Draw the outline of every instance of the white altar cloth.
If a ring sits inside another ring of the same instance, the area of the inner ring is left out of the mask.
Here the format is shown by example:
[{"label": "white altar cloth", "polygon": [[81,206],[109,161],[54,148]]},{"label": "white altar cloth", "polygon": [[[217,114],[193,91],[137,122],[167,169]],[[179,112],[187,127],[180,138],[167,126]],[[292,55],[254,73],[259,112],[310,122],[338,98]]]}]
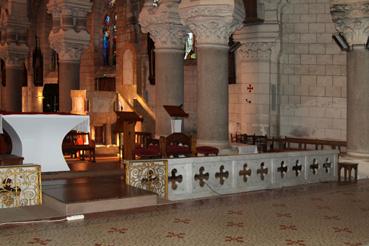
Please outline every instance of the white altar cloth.
[{"label": "white altar cloth", "polygon": [[70,171],[62,152],[62,142],[67,133],[71,130],[74,129],[86,132],[89,132],[89,116],[73,115],[43,114],[0,114],[0,131],[1,133],[3,128],[9,135],[12,141],[12,154],[24,157],[24,163],[41,164],[41,172]]}]

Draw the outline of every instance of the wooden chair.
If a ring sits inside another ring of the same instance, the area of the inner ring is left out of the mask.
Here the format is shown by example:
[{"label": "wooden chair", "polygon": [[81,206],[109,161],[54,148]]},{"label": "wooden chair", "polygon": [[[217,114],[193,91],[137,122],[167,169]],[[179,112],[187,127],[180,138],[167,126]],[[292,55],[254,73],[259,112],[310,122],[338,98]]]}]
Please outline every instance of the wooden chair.
[{"label": "wooden chair", "polygon": [[67,154],[71,155],[72,158],[76,158],[78,155],[80,159],[84,160],[86,155],[88,154],[89,158],[89,160],[95,162],[96,160],[95,143],[90,137],[89,133],[85,133],[79,132],[73,130],[68,133],[64,139],[62,145],[63,154]]},{"label": "wooden chair", "polygon": [[160,141],[158,139],[154,139],[150,138],[152,139],[146,139],[144,145],[136,145],[134,151],[134,155],[135,159],[146,159],[161,158],[162,156],[162,149],[160,145]]},{"label": "wooden chair", "polygon": [[196,152],[196,147],[195,138],[193,138],[182,133],[173,133],[164,138],[162,137],[163,148],[162,152],[163,150],[164,157],[177,157],[175,158],[182,157],[187,157],[194,156]]}]

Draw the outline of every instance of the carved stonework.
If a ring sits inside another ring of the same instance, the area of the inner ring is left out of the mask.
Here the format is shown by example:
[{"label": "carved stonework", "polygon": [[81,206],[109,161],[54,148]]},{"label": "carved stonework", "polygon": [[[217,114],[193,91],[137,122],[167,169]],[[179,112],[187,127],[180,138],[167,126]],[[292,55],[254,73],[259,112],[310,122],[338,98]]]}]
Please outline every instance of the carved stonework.
[{"label": "carved stonework", "polygon": [[60,61],[65,62],[79,62],[82,54],[84,50],[88,47],[90,38],[89,34],[85,31],[81,31],[77,33],[77,32],[71,29],[66,32],[61,29],[57,32],[50,32],[49,37],[50,46],[58,53]]},{"label": "carved stonework", "polygon": [[0,46],[0,58],[5,60],[5,63],[7,67],[16,67],[23,68],[24,63],[26,58],[28,54],[28,47],[24,45],[16,45],[15,43],[7,44],[6,43]]},{"label": "carved stonework", "polygon": [[369,1],[355,0],[332,0],[330,10],[332,17],[333,22],[336,24],[336,28],[338,31],[343,33],[347,41],[351,45],[362,45],[366,43],[368,38],[369,32]]},{"label": "carved stonework", "polygon": [[5,0],[0,2],[0,29],[1,33],[0,40],[0,57],[6,61],[6,66],[10,66],[23,67],[24,62],[25,58],[28,54],[28,47],[26,46],[27,36],[27,31],[29,24],[27,13],[27,0],[12,1]]},{"label": "carved stonework", "polygon": [[274,43],[269,43],[253,42],[249,42],[251,43],[246,43],[241,46],[237,51],[237,54],[240,59],[240,60],[244,61],[251,60],[269,60],[271,56],[272,51],[272,47],[276,44]]},{"label": "carved stonework", "polygon": [[87,48],[90,40],[90,36],[86,30],[87,19],[87,15],[91,10],[92,2],[88,0],[74,0],[70,1],[64,0],[49,0],[47,5],[48,13],[52,14],[53,20],[53,28],[49,35],[49,39],[50,45],[58,54],[61,62],[79,62],[82,54],[83,50]]},{"label": "carved stonework", "polygon": [[197,46],[206,45],[221,45],[223,46],[228,45],[230,35],[238,28],[242,27],[245,16],[244,9],[242,1],[235,1],[235,5],[225,3],[223,4],[215,3],[217,4],[202,4],[192,3],[188,1],[182,1],[180,5],[180,13],[182,20],[196,36]]},{"label": "carved stonework", "polygon": [[142,31],[145,33],[150,33],[150,37],[154,40],[156,48],[179,49],[183,50],[184,45],[185,41],[185,29],[181,22],[180,17],[178,13],[178,8],[179,4],[177,0],[161,0],[159,6],[155,7],[151,4],[145,4],[140,14],[139,19]]}]

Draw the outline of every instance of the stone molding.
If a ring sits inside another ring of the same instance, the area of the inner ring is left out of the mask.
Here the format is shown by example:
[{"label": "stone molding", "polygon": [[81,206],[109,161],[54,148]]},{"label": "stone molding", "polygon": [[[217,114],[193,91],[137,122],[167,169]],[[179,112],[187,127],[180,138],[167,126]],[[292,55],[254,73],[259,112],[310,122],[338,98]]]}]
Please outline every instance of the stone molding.
[{"label": "stone molding", "polygon": [[182,24],[179,16],[178,9],[179,4],[177,0],[162,0],[159,6],[155,7],[151,4],[145,4],[140,14],[139,19],[139,24],[140,22],[142,32],[146,33],[150,33],[150,37],[154,40],[156,49],[179,49],[183,50],[185,42],[185,37],[186,33],[185,28]]},{"label": "stone molding", "polygon": [[180,5],[180,13],[183,23],[194,33],[198,47],[204,45],[215,45],[228,46],[229,38],[232,33],[237,29],[243,26],[243,22],[245,17],[244,9],[242,1],[236,1],[237,5],[227,4],[208,4],[198,5],[195,3],[188,3],[188,1],[182,1]]},{"label": "stone molding", "polygon": [[241,60],[267,60],[271,59],[272,50],[278,47],[277,45],[279,41],[279,24],[263,24],[259,25],[245,26],[241,30],[236,32],[233,37],[237,41],[241,42],[242,46],[237,50],[237,54]]},{"label": "stone molding", "polygon": [[272,52],[272,49],[275,44],[274,42],[267,42],[269,43],[263,42],[250,42],[248,43],[242,44],[242,46],[237,50],[237,54],[242,61],[249,60],[270,60]]},{"label": "stone molding", "polygon": [[330,10],[333,22],[336,24],[337,31],[342,32],[350,45],[365,45],[367,41],[369,33],[369,1],[350,0],[332,0]]}]

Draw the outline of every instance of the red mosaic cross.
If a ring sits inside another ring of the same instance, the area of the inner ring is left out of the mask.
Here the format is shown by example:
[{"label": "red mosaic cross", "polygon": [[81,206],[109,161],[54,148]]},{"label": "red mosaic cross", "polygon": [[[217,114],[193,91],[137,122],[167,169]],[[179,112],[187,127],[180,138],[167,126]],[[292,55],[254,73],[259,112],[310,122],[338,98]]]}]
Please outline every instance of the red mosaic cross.
[{"label": "red mosaic cross", "polygon": [[294,225],[280,225],[280,230],[295,230],[293,231],[297,230],[296,226]]},{"label": "red mosaic cross", "polygon": [[254,88],[250,83],[247,88],[248,92],[251,93],[254,89]]},{"label": "red mosaic cross", "polygon": [[288,245],[294,245],[305,246],[304,240],[296,240],[286,239],[287,246]]},{"label": "red mosaic cross", "polygon": [[292,217],[290,213],[276,213],[276,216],[280,218],[283,217],[287,218],[291,218]]},{"label": "red mosaic cross", "polygon": [[244,223],[240,222],[239,223],[231,222],[227,222],[226,226],[229,227],[236,227],[243,228],[244,227]]},{"label": "red mosaic cross", "polygon": [[40,238],[33,238],[32,241],[29,241],[28,244],[32,244],[45,245],[49,245],[47,244],[53,240],[47,239],[44,240]]},{"label": "red mosaic cross", "polygon": [[343,232],[352,233],[352,231],[348,228],[347,227],[341,228],[337,227],[333,227],[335,233],[339,233]]},{"label": "red mosaic cross", "polygon": [[122,234],[126,233],[128,229],[126,228],[119,228],[113,227],[107,232],[112,233],[118,233]]},{"label": "red mosaic cross", "polygon": [[185,219],[175,218],[173,222],[174,223],[179,223],[188,224],[192,221],[189,219]]},{"label": "red mosaic cross", "polygon": [[172,232],[168,232],[166,236],[168,238],[172,238],[183,239],[185,235],[185,233],[178,233]]},{"label": "red mosaic cross", "polygon": [[242,243],[244,242],[243,237],[239,236],[231,237],[233,236],[226,236],[225,238],[225,242],[235,242]]}]

